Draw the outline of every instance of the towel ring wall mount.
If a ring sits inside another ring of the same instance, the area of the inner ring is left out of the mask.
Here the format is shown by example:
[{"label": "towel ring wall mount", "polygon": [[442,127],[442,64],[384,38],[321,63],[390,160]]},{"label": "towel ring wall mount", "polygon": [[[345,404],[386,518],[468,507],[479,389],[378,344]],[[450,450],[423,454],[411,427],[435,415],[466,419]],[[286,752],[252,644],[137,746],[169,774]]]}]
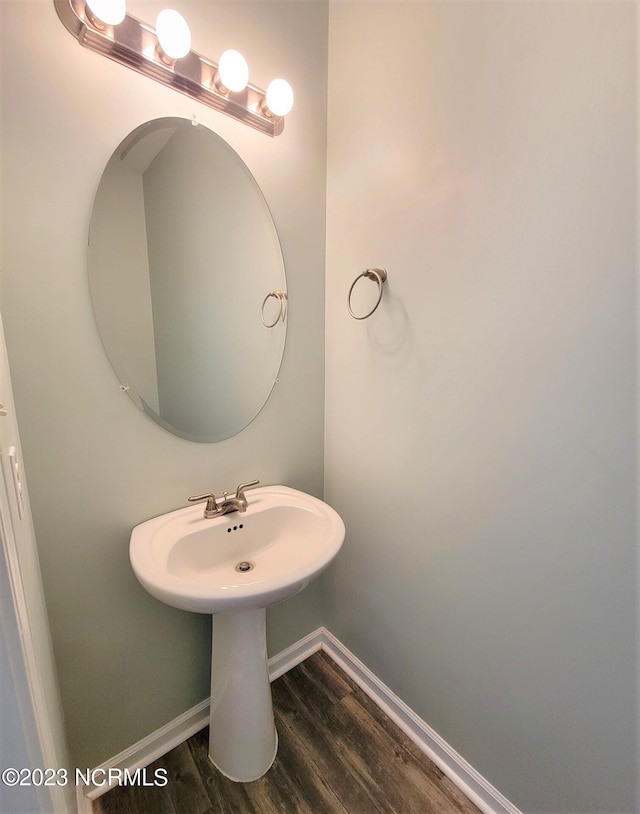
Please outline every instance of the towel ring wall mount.
[{"label": "towel ring wall mount", "polygon": [[[287,291],[275,290],[269,292],[263,301],[261,309],[261,316],[262,324],[267,328],[273,328],[280,321],[284,322],[287,310]],[[278,301],[279,305],[277,316],[273,322],[267,322],[265,314],[265,307],[268,301],[272,297]]]},{"label": "towel ring wall mount", "polygon": [[[362,320],[371,316],[378,307],[382,299],[383,285],[387,278],[387,271],[383,268],[371,268],[366,269],[357,276],[350,287],[348,295],[348,309],[351,316],[357,320]],[[362,277],[370,279],[376,282],[379,290],[377,299],[372,309],[364,315],[359,315],[355,314],[352,308],[351,301],[352,293],[354,288],[358,282]]]}]

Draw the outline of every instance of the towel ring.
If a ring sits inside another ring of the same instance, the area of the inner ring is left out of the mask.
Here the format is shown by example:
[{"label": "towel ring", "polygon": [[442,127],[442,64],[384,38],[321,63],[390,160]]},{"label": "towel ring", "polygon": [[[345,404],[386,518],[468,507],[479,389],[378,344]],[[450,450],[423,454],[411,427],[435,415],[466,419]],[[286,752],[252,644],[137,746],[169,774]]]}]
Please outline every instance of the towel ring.
[{"label": "towel ring", "polygon": [[[387,279],[387,271],[383,268],[372,268],[364,270],[361,274],[356,277],[349,290],[348,297],[348,309],[350,314],[354,319],[361,320],[366,319],[374,313],[381,301],[383,290],[383,284]],[[359,316],[354,313],[351,306],[351,300],[352,292],[356,284],[362,276],[377,282],[379,290],[378,298],[372,309],[366,314]]]},{"label": "towel ring", "polygon": [[[264,299],[261,308],[261,318],[263,325],[267,328],[273,328],[280,320],[284,321],[286,315],[287,303],[287,292],[285,291],[273,290],[275,291],[270,291]],[[272,297],[277,299],[279,303],[279,309],[275,320],[271,323],[266,323],[264,310],[267,302]]]}]

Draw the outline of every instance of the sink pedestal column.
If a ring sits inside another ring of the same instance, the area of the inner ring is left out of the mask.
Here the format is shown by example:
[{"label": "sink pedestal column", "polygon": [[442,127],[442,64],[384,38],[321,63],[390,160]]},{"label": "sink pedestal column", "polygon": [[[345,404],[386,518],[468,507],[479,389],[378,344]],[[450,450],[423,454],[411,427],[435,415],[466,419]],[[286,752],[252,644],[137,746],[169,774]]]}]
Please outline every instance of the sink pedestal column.
[{"label": "sink pedestal column", "polygon": [[237,782],[248,782],[259,778],[271,767],[277,751],[277,735],[274,722],[266,649],[266,608],[248,608],[213,614],[213,623],[209,759],[224,775]]}]

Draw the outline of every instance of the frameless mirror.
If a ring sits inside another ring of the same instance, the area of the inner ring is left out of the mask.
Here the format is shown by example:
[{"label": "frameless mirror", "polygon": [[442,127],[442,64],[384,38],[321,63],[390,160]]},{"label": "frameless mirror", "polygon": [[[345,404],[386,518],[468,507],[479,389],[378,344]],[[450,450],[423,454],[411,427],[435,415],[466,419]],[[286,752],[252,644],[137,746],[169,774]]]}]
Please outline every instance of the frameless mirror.
[{"label": "frameless mirror", "polygon": [[254,419],[268,398],[280,369],[286,334],[287,295],[283,256],[273,220],[260,188],[242,160],[226,142],[202,125],[178,118],[162,118],[139,126],[119,145],[104,170],[95,199],[90,226],[88,260],[90,289],[99,332],[121,385],[136,405],[161,426],[179,437],[202,442],[220,441],[237,433]]}]

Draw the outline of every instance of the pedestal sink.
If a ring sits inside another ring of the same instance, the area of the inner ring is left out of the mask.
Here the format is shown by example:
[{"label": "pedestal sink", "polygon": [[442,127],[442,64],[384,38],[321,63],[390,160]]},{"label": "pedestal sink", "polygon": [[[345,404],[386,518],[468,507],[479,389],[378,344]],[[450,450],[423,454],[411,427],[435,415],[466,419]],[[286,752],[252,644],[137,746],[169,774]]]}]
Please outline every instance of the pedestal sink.
[{"label": "pedestal sink", "polygon": [[323,501],[286,486],[265,486],[247,491],[247,510],[204,519],[202,505],[189,506],[146,521],[133,529],[130,542],[130,561],[135,574],[144,588],[157,599],[183,610],[213,614],[213,628],[209,757],[217,768],[230,779],[245,783],[261,776],[270,768],[277,750],[277,736],[273,716],[266,652],[266,607],[301,591],[332,562],[342,545],[346,529],[339,515]]}]

